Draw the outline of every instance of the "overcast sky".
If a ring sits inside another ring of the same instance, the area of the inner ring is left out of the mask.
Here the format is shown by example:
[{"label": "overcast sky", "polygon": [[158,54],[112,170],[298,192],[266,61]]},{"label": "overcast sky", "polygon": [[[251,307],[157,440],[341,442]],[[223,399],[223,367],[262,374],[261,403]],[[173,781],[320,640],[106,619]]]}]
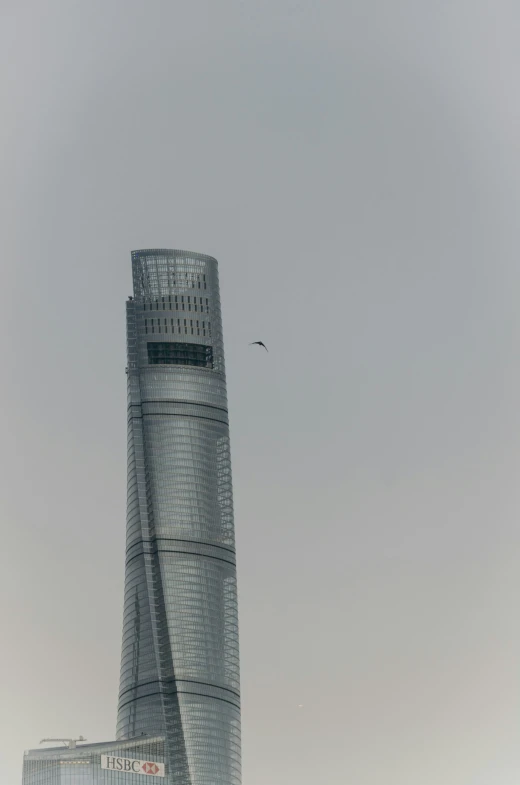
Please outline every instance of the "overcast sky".
[{"label": "overcast sky", "polygon": [[[244,785],[518,785],[520,777],[520,654],[519,403],[520,5],[514,0],[0,0],[2,325],[0,625],[0,785],[19,785],[23,748],[35,747],[43,736],[83,735],[92,741],[114,738],[118,686],[124,569],[126,454],[125,300],[131,292],[130,250],[164,246],[207,253],[219,259],[228,377],[239,572]],[[247,342],[262,339],[270,354]]]}]

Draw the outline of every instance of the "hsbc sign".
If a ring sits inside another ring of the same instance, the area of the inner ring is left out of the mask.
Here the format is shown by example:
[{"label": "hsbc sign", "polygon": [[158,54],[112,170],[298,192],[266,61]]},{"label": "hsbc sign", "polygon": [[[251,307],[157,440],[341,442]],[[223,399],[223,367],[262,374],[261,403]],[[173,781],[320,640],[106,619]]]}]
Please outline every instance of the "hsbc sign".
[{"label": "hsbc sign", "polygon": [[130,773],[161,777],[165,777],[165,768],[164,763],[160,763],[143,760],[133,759],[129,759],[120,757],[105,755],[101,755],[101,768],[120,772],[130,774]]}]

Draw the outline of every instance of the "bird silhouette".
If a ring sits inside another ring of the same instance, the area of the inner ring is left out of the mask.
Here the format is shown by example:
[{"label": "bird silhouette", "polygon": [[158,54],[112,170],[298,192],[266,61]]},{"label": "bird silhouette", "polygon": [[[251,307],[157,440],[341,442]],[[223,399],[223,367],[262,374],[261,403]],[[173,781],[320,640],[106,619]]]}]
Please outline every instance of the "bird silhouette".
[{"label": "bird silhouette", "polygon": [[257,345],[261,346],[267,351],[268,351],[267,347],[265,345],[262,341],[258,341],[250,343],[250,345]]}]

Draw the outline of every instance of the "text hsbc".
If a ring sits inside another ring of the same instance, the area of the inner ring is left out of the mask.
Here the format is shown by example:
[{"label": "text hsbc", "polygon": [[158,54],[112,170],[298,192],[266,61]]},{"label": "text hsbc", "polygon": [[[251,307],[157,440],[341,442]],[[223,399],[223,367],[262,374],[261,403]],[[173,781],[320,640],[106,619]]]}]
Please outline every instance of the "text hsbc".
[{"label": "text hsbc", "polygon": [[133,760],[117,757],[106,756],[106,768],[121,771],[139,773],[141,768],[139,760]]},{"label": "text hsbc", "polygon": [[164,763],[160,763],[147,760],[131,759],[117,756],[101,755],[101,768],[126,773],[133,773],[143,775],[165,777],[165,768]]}]

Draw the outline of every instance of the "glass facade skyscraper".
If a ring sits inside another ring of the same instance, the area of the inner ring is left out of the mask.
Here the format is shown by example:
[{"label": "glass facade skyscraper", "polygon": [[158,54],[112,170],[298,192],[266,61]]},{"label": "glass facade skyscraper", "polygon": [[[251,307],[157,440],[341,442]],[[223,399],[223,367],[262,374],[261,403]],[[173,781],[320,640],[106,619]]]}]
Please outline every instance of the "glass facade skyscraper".
[{"label": "glass facade skyscraper", "polygon": [[143,774],[167,785],[240,785],[240,698],[236,571],[228,415],[217,261],[212,257],[185,251],[156,249],[132,252],[133,294],[127,301],[128,467],[126,562],[122,653],[116,742],[80,746],[73,752],[61,749],[28,751],[24,760],[24,785],[109,783],[141,781]]},{"label": "glass facade skyscraper", "polygon": [[217,261],[211,257],[183,251],[146,250],[132,252],[134,296],[127,302],[128,396],[128,499],[124,622],[117,739],[128,739],[144,733],[164,736],[174,785],[240,785],[240,707],[236,569],[227,399]]}]

